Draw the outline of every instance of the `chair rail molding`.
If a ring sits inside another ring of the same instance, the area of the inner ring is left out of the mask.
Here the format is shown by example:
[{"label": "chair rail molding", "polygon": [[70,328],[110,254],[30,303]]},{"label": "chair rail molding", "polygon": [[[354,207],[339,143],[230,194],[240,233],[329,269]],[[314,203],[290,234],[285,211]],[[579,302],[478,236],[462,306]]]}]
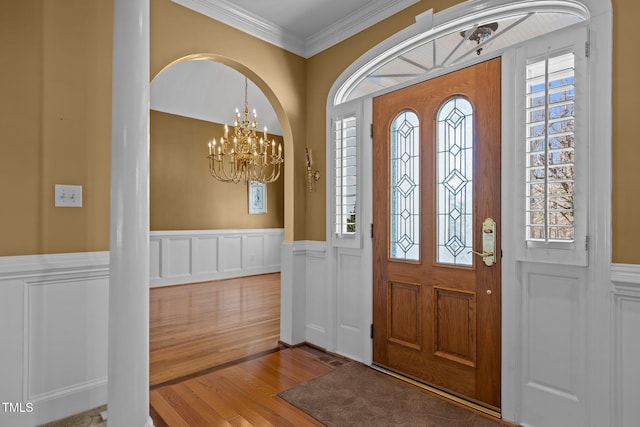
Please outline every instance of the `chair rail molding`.
[{"label": "chair rail molding", "polygon": [[611,280],[616,288],[626,288],[637,289],[640,293],[640,264],[611,264]]}]

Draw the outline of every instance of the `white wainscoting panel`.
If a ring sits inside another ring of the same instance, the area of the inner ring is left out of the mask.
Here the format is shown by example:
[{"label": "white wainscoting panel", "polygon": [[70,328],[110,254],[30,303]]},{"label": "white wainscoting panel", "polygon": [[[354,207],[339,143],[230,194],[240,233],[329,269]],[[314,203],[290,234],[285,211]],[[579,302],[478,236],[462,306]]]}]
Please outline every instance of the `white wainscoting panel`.
[{"label": "white wainscoting panel", "polygon": [[180,280],[188,277],[192,275],[192,253],[191,246],[192,240],[187,237],[171,237],[164,239],[163,244],[167,249],[162,251],[166,258],[166,264],[167,277],[174,280]]},{"label": "white wainscoting panel", "polygon": [[329,326],[328,309],[329,297],[326,279],[327,277],[326,242],[310,241],[306,241],[306,308],[305,335],[306,341],[322,348],[327,348],[328,344],[328,324]]},{"label": "white wainscoting panel", "polygon": [[159,280],[162,274],[161,269],[161,264],[162,256],[160,242],[159,240],[150,240],[149,253],[150,251],[150,280]]},{"label": "white wainscoting panel", "polygon": [[281,247],[281,302],[280,307],[281,311],[280,322],[280,340],[289,345],[295,345],[305,342],[306,308],[306,244],[303,240],[294,242],[284,242]]},{"label": "white wainscoting panel", "polygon": [[[38,402],[59,396],[88,383],[105,383],[107,379],[107,332],[109,280],[106,276],[94,277],[66,277],[26,282],[25,311],[27,339],[26,350],[28,386],[26,392],[26,399],[31,402]],[[87,372],[92,373],[92,378],[87,378]]]},{"label": "white wainscoting panel", "polygon": [[221,238],[221,244],[222,248],[221,255],[221,263],[224,272],[231,273],[241,272],[243,268],[243,236],[239,235],[229,235]]},{"label": "white wainscoting panel", "polygon": [[[37,425],[58,419],[105,404],[107,397],[107,341],[109,256],[108,252],[90,253],[0,257],[0,323],[3,327],[2,349],[0,353],[0,401],[22,405],[23,412],[0,411],[0,425],[21,427]],[[27,404],[32,405],[33,411],[27,411]]]},{"label": "white wainscoting panel", "polygon": [[181,284],[276,272],[281,270],[281,247],[284,237],[284,229],[240,229],[234,230],[157,231],[150,232],[150,283],[151,287]]},{"label": "white wainscoting panel", "polygon": [[623,427],[637,425],[640,419],[640,293],[640,265],[614,264],[612,268],[611,279],[613,283],[613,394],[613,427]]},{"label": "white wainscoting panel", "polygon": [[196,245],[194,249],[194,263],[195,261],[194,270],[199,274],[219,274],[218,261],[218,250],[220,238],[215,236],[208,237],[204,236],[199,236],[196,241]]},{"label": "white wainscoting panel", "polygon": [[305,342],[324,348],[328,346],[328,330],[330,322],[328,309],[329,297],[327,278],[326,243],[319,241],[297,241],[282,243],[281,300],[281,327],[280,338],[285,344],[293,345]]},{"label": "white wainscoting panel", "polygon": [[523,268],[523,350],[522,373],[523,425],[546,427],[585,425],[586,401],[585,379],[586,375],[586,319],[585,314],[587,283],[586,278],[586,269],[535,263],[524,263]]},{"label": "white wainscoting panel", "polygon": [[367,329],[368,325],[363,324],[364,304],[373,304],[362,297],[362,281],[363,271],[361,251],[356,249],[338,248],[336,252],[337,260],[337,320],[336,348],[337,353],[351,358],[355,360],[362,361],[365,353],[363,347],[363,336],[368,338]]},{"label": "white wainscoting panel", "polygon": [[284,233],[270,233],[263,235],[265,248],[263,261],[265,265],[279,265],[281,262],[281,251],[279,250],[275,251],[271,248],[280,248],[283,242]]}]

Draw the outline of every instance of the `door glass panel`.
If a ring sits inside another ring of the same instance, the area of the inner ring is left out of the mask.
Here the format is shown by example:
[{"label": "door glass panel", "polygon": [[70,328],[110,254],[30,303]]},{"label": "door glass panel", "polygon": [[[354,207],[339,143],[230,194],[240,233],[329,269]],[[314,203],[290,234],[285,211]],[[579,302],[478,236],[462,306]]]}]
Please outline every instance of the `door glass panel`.
[{"label": "door glass panel", "polygon": [[473,164],[473,110],[469,101],[461,97],[456,97],[447,101],[440,109],[437,116],[437,219],[437,250],[436,261],[440,263],[467,266],[472,266],[472,254],[468,253],[472,250],[473,238],[473,194],[472,190]]},{"label": "door glass panel", "polygon": [[420,232],[420,175],[419,152],[420,148],[419,127],[419,121],[417,115],[410,111],[403,111],[392,121],[390,139],[391,143],[390,164],[391,175],[390,214],[390,253],[392,259],[415,261],[419,260]]}]

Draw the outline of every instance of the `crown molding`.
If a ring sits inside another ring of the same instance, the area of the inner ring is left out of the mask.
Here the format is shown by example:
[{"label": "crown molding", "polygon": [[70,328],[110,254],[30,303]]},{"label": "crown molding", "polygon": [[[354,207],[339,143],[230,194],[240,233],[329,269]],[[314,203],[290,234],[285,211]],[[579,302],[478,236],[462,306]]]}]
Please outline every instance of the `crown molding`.
[{"label": "crown molding", "polygon": [[307,58],[331,47],[395,14],[420,1],[421,0],[401,0],[397,1],[379,0],[371,1],[364,7],[348,15],[322,30],[322,31],[307,38],[305,42],[305,53]]},{"label": "crown molding", "polygon": [[387,0],[378,0],[372,1],[364,7],[348,15],[321,31],[305,39],[295,36],[282,27],[274,23],[243,9],[239,8],[229,1],[225,0],[172,0],[173,2],[207,16],[302,57],[308,58],[344,40],[369,27],[418,2],[420,0],[400,0],[391,2]]},{"label": "crown molding", "polygon": [[224,0],[172,0],[173,2],[240,30],[253,36],[282,48],[298,55],[304,56],[304,41],[300,40],[288,33],[281,27],[250,12],[239,8],[228,1]]}]

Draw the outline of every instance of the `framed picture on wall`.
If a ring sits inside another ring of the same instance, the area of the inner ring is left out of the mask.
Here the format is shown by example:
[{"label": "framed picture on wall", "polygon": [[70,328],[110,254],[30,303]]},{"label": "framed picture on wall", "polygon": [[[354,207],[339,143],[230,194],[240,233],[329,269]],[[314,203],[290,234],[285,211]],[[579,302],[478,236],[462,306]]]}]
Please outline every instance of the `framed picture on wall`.
[{"label": "framed picture on wall", "polygon": [[249,214],[267,214],[266,191],[266,185],[267,184],[253,181],[248,181],[248,200]]}]

